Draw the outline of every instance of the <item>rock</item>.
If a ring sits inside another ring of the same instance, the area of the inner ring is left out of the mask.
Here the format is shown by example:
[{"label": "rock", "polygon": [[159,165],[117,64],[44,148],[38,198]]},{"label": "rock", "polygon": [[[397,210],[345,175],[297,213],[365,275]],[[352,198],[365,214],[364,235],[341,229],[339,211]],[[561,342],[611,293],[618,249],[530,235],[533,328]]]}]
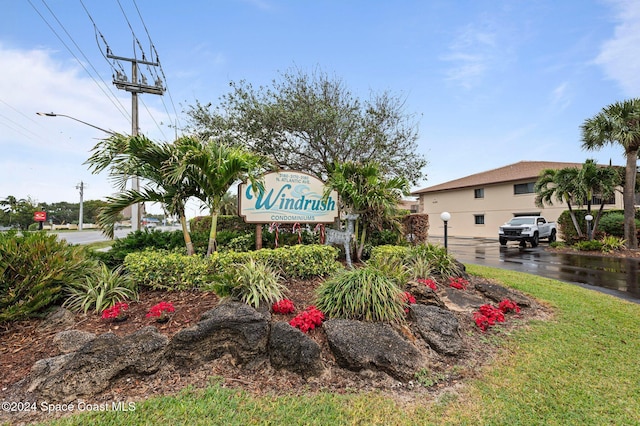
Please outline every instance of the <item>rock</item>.
[{"label": "rock", "polygon": [[461,290],[449,287],[444,289],[445,295],[442,299],[449,310],[464,312],[472,312],[476,310],[484,304],[488,303],[489,300],[469,290]]},{"label": "rock", "polygon": [[39,332],[46,332],[52,330],[66,329],[75,325],[75,315],[70,311],[62,307],[58,307],[49,313],[38,327],[37,330]]},{"label": "rock", "polygon": [[505,299],[509,299],[517,304],[521,307],[529,307],[531,303],[527,297],[515,291],[496,284],[492,284],[488,282],[479,282],[475,284],[475,288],[482,293],[488,298],[498,303]]},{"label": "rock", "polygon": [[237,302],[228,302],[220,305],[202,315],[203,320],[193,326],[176,333],[171,340],[168,352],[171,361],[179,366],[185,367],[219,358],[229,352],[238,363],[246,363],[266,354],[269,332],[269,323],[267,318],[248,305]]},{"label": "rock", "polygon": [[68,402],[76,399],[81,396],[93,395],[107,389],[112,380],[124,373],[151,374],[159,369],[163,361],[164,350],[168,342],[168,338],[156,331],[155,327],[147,327],[125,337],[119,337],[111,333],[101,335],[83,345],[78,351],[48,360],[40,364],[36,363],[32,371],[33,378],[28,389],[54,401]]},{"label": "rock", "polygon": [[324,322],[323,327],[326,333],[329,345],[340,366],[355,371],[360,371],[364,369],[380,370],[399,380],[408,380],[413,378],[416,371],[423,367],[426,361],[421,352],[386,323],[369,323],[351,320],[339,320],[335,319]]},{"label": "rock", "polygon": [[96,334],[78,330],[66,330],[56,334],[53,339],[53,342],[58,348],[61,353],[65,354],[79,350],[84,344],[96,338]]},{"label": "rock", "polygon": [[459,332],[459,324],[457,319],[451,311],[435,306],[429,306],[416,304],[410,306],[410,314],[420,335],[427,343],[431,347],[440,354],[447,355],[457,355],[461,350],[463,346],[463,342]]},{"label": "rock", "polygon": [[272,324],[268,348],[271,365],[276,368],[283,368],[297,373],[307,377],[320,374],[323,367],[320,356],[321,352],[320,346],[316,342],[303,332],[283,321]]},{"label": "rock", "polygon": [[427,305],[433,305],[445,308],[445,305],[436,292],[429,287],[423,283],[420,283],[416,281],[409,281],[405,287],[405,290],[409,292],[416,299],[416,303]]}]

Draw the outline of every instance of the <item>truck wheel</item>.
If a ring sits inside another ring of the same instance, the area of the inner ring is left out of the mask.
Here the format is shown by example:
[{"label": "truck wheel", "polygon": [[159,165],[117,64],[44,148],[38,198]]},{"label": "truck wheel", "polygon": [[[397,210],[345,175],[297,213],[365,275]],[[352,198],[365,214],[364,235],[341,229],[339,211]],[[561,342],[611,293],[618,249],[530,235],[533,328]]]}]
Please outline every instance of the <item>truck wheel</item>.
[{"label": "truck wheel", "polygon": [[537,247],[539,243],[539,234],[536,232],[533,237],[532,237],[530,242],[531,242],[532,247]]},{"label": "truck wheel", "polygon": [[502,237],[500,237],[499,240],[500,245],[504,245],[503,246],[507,244],[507,239]]},{"label": "truck wheel", "polygon": [[547,242],[552,243],[556,241],[556,230],[552,230],[550,235]]}]

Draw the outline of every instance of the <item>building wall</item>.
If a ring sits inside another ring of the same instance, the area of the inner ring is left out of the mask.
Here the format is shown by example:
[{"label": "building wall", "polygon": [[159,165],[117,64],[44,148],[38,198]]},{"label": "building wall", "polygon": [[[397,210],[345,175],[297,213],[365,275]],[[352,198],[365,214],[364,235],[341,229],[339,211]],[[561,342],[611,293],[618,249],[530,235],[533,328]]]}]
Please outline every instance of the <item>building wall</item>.
[{"label": "building wall", "polygon": [[[516,215],[531,214],[539,214],[543,216],[549,221],[556,221],[560,215],[566,208],[566,204],[561,204],[554,202],[554,205],[541,208],[535,206],[536,193],[514,195],[514,184],[533,182],[530,180],[525,180],[514,182],[504,183],[468,188],[449,190],[420,194],[420,212],[430,214],[430,236],[442,236],[444,232],[443,223],[440,219],[440,214],[445,211],[451,213],[451,218],[448,223],[448,235],[459,237],[497,238],[499,227]],[[622,199],[620,194],[616,194],[616,205],[605,205],[606,209],[622,209]],[[475,189],[484,189],[484,198],[475,198]],[[475,224],[476,215],[484,215],[484,224]]]}]

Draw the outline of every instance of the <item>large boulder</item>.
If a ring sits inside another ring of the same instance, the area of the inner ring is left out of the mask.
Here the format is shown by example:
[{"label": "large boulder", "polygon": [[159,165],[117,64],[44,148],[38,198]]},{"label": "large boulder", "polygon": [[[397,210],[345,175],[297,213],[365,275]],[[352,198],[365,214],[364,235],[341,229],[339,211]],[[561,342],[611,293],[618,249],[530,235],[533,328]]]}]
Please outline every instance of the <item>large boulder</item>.
[{"label": "large boulder", "polygon": [[305,333],[283,321],[275,322],[271,327],[271,331],[268,348],[271,365],[276,368],[283,368],[297,373],[307,377],[317,375],[322,371],[323,366],[321,360],[321,350],[319,345]]},{"label": "large boulder", "polygon": [[155,372],[162,366],[164,351],[168,343],[168,337],[158,333],[155,327],[150,326],[124,337],[119,337],[112,333],[107,333],[99,336],[83,345],[78,351],[51,359],[38,361],[33,367],[30,375],[32,379],[27,390],[56,401],[68,402],[83,396],[96,394],[108,388],[112,380],[125,373],[150,374]]},{"label": "large boulder", "polygon": [[459,330],[459,324],[457,318],[451,311],[435,306],[429,306],[417,304],[410,305],[410,314],[420,335],[427,343],[432,348],[441,355],[457,355],[461,350],[463,346],[463,342]]},{"label": "large boulder", "polygon": [[269,317],[260,313],[250,306],[240,302],[229,302],[221,304],[204,314],[201,321],[193,326],[180,331],[173,336],[169,345],[168,354],[169,359],[178,366],[185,367],[202,363],[219,358],[226,354],[230,354],[238,364],[246,363],[266,355],[269,332]]},{"label": "large boulder", "polygon": [[408,380],[414,378],[415,372],[426,366],[426,360],[418,349],[399,334],[389,324],[379,323],[370,323],[351,320],[341,320],[335,319],[323,322],[323,327],[327,336],[329,345],[340,366],[354,371],[369,370],[380,370],[399,380]]}]

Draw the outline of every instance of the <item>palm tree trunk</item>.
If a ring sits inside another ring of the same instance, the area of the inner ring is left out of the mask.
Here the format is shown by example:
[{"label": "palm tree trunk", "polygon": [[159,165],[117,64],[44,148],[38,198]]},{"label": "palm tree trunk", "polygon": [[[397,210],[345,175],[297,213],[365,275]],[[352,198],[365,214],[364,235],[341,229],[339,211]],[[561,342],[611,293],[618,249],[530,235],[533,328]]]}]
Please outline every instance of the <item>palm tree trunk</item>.
[{"label": "palm tree trunk", "polygon": [[568,209],[570,213],[570,216],[572,220],[574,227],[577,233],[578,237],[583,237],[583,235],[574,212],[570,203],[571,202],[567,202]]},{"label": "palm tree trunk", "polygon": [[600,206],[597,214],[595,218],[592,231],[592,235],[595,234],[596,231],[599,223],[600,218],[601,218],[604,207],[605,202],[602,202]]},{"label": "palm tree trunk", "polygon": [[187,253],[187,255],[191,255],[195,254],[195,251],[193,245],[187,226],[186,218],[184,214],[180,215],[180,221],[184,239],[186,247]]},{"label": "palm tree trunk", "polygon": [[638,247],[635,223],[635,195],[636,169],[638,153],[638,149],[636,149],[625,152],[627,160],[625,178],[625,184],[623,190],[624,214],[624,232],[627,248],[631,249],[635,249]]},{"label": "palm tree trunk", "polygon": [[217,243],[216,239],[217,235],[217,222],[218,214],[214,211],[212,211],[211,216],[211,227],[210,232],[207,252],[206,256],[210,256],[212,253],[217,251]]}]

